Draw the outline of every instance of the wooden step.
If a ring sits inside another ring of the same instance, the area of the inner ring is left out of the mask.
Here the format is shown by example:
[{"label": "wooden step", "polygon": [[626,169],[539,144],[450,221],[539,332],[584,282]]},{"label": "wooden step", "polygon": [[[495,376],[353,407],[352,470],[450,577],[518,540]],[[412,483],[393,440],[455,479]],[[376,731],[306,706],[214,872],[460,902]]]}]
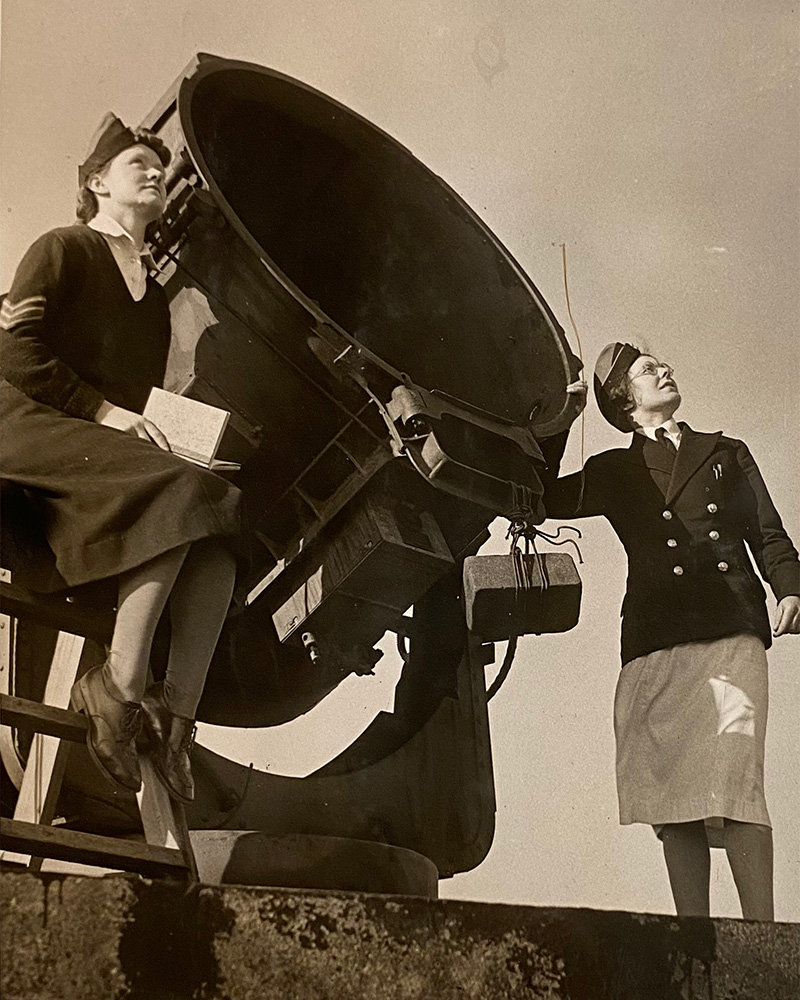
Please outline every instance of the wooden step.
[{"label": "wooden step", "polygon": [[64,595],[39,594],[0,578],[0,608],[4,614],[20,619],[30,619],[58,630],[85,636],[101,643],[109,642],[113,631],[115,616],[114,608],[94,606],[79,600],[72,600]]},{"label": "wooden step", "polygon": [[89,722],[86,716],[69,710],[53,707],[34,701],[0,693],[0,724],[12,726],[24,730],[29,730],[79,743],[85,742]]},{"label": "wooden step", "polygon": [[0,817],[0,838],[3,850],[23,854],[134,872],[150,877],[171,877],[185,880],[188,871],[181,850],[145,844],[147,843],[120,839]]}]

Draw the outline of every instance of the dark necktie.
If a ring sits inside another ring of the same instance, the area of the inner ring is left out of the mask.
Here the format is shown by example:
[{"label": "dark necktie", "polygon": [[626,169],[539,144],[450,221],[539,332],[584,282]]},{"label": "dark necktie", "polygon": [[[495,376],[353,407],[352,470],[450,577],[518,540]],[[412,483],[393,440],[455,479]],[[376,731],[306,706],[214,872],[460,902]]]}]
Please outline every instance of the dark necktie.
[{"label": "dark necktie", "polygon": [[674,458],[677,453],[677,448],[668,436],[664,427],[658,427],[655,433],[658,441],[670,454]]}]

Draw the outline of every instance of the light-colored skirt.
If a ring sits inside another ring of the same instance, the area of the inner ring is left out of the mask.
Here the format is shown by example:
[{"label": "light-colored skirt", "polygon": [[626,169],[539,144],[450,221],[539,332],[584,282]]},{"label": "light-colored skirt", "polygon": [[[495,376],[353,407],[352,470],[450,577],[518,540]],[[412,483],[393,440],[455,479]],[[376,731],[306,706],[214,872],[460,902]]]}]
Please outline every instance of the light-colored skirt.
[{"label": "light-colored skirt", "polygon": [[617,686],[614,715],[618,798],[621,824],[647,823],[658,829],[665,824],[724,818],[771,826],[764,795],[764,754],[768,701],[767,658],[762,640],[751,634],[743,633],[716,640],[682,644],[637,658],[623,666]]}]

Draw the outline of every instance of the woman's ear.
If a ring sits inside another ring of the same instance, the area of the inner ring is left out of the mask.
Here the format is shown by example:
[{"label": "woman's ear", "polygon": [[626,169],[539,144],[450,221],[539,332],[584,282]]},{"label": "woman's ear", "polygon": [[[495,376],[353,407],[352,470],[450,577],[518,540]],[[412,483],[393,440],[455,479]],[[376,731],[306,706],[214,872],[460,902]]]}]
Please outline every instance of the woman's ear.
[{"label": "woman's ear", "polygon": [[88,190],[95,194],[104,194],[107,190],[103,174],[97,172],[90,175],[86,182],[86,186]]}]

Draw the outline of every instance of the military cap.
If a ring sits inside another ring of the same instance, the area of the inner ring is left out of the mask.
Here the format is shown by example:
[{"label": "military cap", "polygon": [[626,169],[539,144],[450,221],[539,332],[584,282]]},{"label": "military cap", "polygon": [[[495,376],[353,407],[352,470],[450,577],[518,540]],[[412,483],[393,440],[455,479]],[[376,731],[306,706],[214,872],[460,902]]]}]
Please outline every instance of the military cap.
[{"label": "military cap", "polygon": [[108,111],[92,137],[86,157],[79,167],[78,174],[79,187],[83,187],[88,177],[124,150],[134,145],[143,144],[154,150],[165,167],[172,157],[168,148],[156,134],[146,131],[134,130],[124,125],[118,117]]},{"label": "military cap", "polygon": [[642,355],[642,351],[631,344],[616,342],[608,345],[602,350],[596,363],[593,382],[595,395],[599,409],[605,418],[615,427],[624,432],[633,430],[629,417],[623,412],[609,394],[609,390],[630,367],[636,359]]}]

